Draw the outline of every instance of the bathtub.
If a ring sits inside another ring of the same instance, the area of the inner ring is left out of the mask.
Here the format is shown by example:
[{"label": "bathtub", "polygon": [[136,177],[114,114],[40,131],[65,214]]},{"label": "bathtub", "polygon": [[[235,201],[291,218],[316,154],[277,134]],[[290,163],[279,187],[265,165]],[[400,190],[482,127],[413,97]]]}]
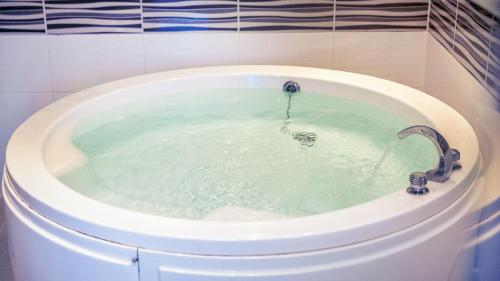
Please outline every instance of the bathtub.
[{"label": "bathtub", "polygon": [[[478,141],[472,128],[462,116],[444,103],[415,89],[389,81],[368,76],[338,71],[299,67],[275,66],[228,66],[171,71],[134,77],[109,83],[79,92],[56,102],[35,114],[17,129],[8,143],[2,187],[5,202],[10,257],[16,281],[139,280],[145,281],[162,280],[305,280],[470,280],[474,258],[474,225],[479,219],[474,209],[481,195],[482,185],[476,178],[480,165]],[[119,208],[91,199],[68,188],[53,175],[55,170],[61,171],[81,156],[68,143],[72,128],[87,116],[106,111],[108,107],[133,102],[149,95],[160,95],[164,92],[225,88],[265,88],[280,87],[287,80],[298,81],[302,88],[345,96],[384,108],[418,124],[429,125],[441,132],[451,145],[461,151],[463,168],[454,172],[449,180],[443,183],[428,182],[428,195],[416,196],[408,194],[404,185],[400,190],[361,204],[318,215],[259,221],[210,221],[160,217]]]}]

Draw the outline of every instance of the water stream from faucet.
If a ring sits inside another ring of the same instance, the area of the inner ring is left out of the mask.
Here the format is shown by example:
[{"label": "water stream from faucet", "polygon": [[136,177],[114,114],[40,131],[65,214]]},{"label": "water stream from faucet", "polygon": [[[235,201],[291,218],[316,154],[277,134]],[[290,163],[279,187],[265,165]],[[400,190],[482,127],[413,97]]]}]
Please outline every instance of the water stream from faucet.
[{"label": "water stream from faucet", "polygon": [[398,143],[398,139],[395,139],[389,143],[385,148],[383,153],[372,170],[372,171],[367,179],[368,180],[372,182],[373,182],[376,177],[377,177],[378,173],[382,166],[382,165],[387,158],[390,154],[395,148]]}]

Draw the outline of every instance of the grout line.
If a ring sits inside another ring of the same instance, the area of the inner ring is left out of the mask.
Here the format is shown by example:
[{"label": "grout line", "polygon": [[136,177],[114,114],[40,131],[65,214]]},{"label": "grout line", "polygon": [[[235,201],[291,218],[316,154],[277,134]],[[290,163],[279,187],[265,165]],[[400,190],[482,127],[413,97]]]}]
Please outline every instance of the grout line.
[{"label": "grout line", "polygon": [[143,56],[143,74],[146,74],[146,56],[145,52],[146,54],[145,41],[145,34],[143,33],[141,34],[142,44],[142,48],[143,52],[142,50]]},{"label": "grout line", "polygon": [[243,64],[240,62],[242,62],[241,57],[241,32],[237,32],[237,47],[238,57],[237,64],[239,65]]},{"label": "grout line", "polygon": [[428,9],[427,20],[427,24],[426,29],[428,32],[429,28],[430,22],[430,17],[432,2],[432,0],[429,0]]},{"label": "grout line", "polygon": [[47,36],[48,32],[47,15],[45,5],[45,0],[42,0],[42,6],[44,21],[45,33]]},{"label": "grout line", "polygon": [[143,62],[143,69],[142,73],[145,74],[146,74],[146,56],[145,51],[146,53],[145,42],[144,23],[143,4],[143,0],[140,0],[140,7],[141,25],[141,34],[142,44]]},{"label": "grout line", "polygon": [[145,49],[146,51],[145,44],[144,23],[143,6],[143,0],[140,0],[140,10],[141,28],[141,33],[143,60],[143,65],[142,63],[143,69],[142,74],[146,74],[146,58]]},{"label": "grout line", "polygon": [[427,30],[425,33],[425,37],[423,45],[423,58],[421,64],[422,62],[422,76],[419,82],[420,87],[425,90],[426,85],[426,81],[428,64],[429,44],[429,40],[433,40],[433,37],[431,33]]},{"label": "grout line", "polygon": [[452,50],[452,56],[455,52],[455,42],[456,38],[457,28],[458,17],[459,3],[461,0],[457,0],[455,16],[454,27],[453,35]]},{"label": "grout line", "polygon": [[143,0],[140,0],[140,12],[141,28],[141,33],[144,34],[144,23],[143,8]]},{"label": "grout line", "polygon": [[337,5],[336,1],[338,0],[334,0],[333,5],[333,30],[331,31],[335,31],[336,29],[336,3]]},{"label": "grout line", "polygon": [[241,55],[241,40],[240,21],[240,0],[237,0],[237,47],[238,57],[237,64],[240,65],[242,64]]},{"label": "grout line", "polygon": [[49,69],[50,83],[52,102],[56,100],[54,88],[53,74],[51,53],[50,50],[48,23],[45,0],[42,0],[43,10],[44,15],[45,33],[45,41],[47,49],[48,63]]},{"label": "grout line", "polygon": [[142,45],[143,51],[142,50],[143,56],[143,74],[146,74],[147,73],[146,62],[146,55],[145,38],[145,34],[143,34],[145,33],[141,34],[142,41]]},{"label": "grout line", "polygon": [[239,34],[240,30],[240,0],[237,0],[237,31]]},{"label": "grout line", "polygon": [[52,101],[54,101],[56,100],[54,84],[54,77],[53,72],[52,61],[51,50],[50,52],[51,46],[49,41],[50,36],[49,35],[45,35],[46,39],[45,41],[47,46],[47,52],[49,68],[50,84],[51,89]]},{"label": "grout line", "polygon": [[332,54],[330,69],[335,69],[335,41],[336,23],[336,1],[338,0],[334,0],[333,5],[333,29],[331,33],[332,33],[332,43],[331,56]]},{"label": "grout line", "polygon": [[485,72],[484,83],[483,81],[485,88],[487,85],[487,81],[489,69],[491,59],[491,47],[493,39],[493,26],[490,26],[490,34],[488,46],[488,54],[486,67]]},{"label": "grout line", "polygon": [[45,90],[35,91],[31,90],[21,91],[17,90],[11,91],[0,92],[0,96],[10,95],[23,94],[38,96],[40,95],[44,95],[48,93],[52,93],[53,92],[51,88],[50,90]]}]

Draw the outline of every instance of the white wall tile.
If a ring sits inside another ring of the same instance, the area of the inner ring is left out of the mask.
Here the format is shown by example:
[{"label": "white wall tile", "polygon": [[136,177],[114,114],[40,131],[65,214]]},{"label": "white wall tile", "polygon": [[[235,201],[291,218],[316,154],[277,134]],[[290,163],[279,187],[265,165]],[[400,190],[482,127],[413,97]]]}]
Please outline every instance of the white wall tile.
[{"label": "white wall tile", "polygon": [[65,97],[75,93],[76,92],[54,92],[53,95],[54,96],[54,100],[58,100]]},{"label": "white wall tile", "polygon": [[51,83],[47,38],[42,35],[2,35],[0,38],[0,93],[25,92],[39,92],[52,90]]},{"label": "white wall tile", "polygon": [[193,67],[220,65],[233,65],[238,64],[238,35],[236,32],[214,33],[206,33],[175,33],[153,34],[145,34],[144,39],[145,57],[146,73],[155,72],[165,70]]},{"label": "white wall tile", "polygon": [[333,32],[311,33],[266,33],[242,32],[240,35],[240,64],[262,64],[285,65],[305,66],[325,68],[331,68],[333,59]]},{"label": "white wall tile", "polygon": [[417,88],[422,88],[425,69],[425,56],[427,32],[335,32],[334,63],[335,69],[365,74],[383,78],[405,84]]},{"label": "white wall tile", "polygon": [[14,93],[12,94],[4,94],[0,95],[0,103],[2,106],[2,110],[0,110],[0,147],[5,147],[10,136],[18,126],[35,112],[44,107],[52,102],[52,93]]},{"label": "white wall tile", "polygon": [[114,80],[131,76],[139,75],[144,73],[144,59],[143,38],[142,34],[106,34],[102,35],[77,35],[49,36],[49,43],[54,92],[73,92]]}]

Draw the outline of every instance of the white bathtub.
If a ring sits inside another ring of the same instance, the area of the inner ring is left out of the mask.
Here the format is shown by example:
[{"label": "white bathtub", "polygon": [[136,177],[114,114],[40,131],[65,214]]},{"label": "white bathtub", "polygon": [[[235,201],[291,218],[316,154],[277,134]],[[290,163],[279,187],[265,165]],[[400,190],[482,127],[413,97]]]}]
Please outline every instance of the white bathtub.
[{"label": "white bathtub", "polygon": [[[475,178],[481,162],[476,136],[467,121],[449,106],[417,90],[385,80],[351,73],[309,68],[273,66],[231,66],[182,70],[135,77],[91,88],[63,99],[38,112],[17,129],[8,144],[2,190],[5,197],[10,256],[16,281],[139,280],[287,280],[469,280],[473,264],[474,250],[468,243],[475,237],[475,230],[469,227],[478,221],[478,215],[471,211],[483,188]],[[159,95],[167,89],[177,91],[224,88],[261,87],[280,87],[286,80],[296,80],[306,89],[347,96],[374,104],[419,124],[432,126],[442,133],[451,146],[461,151],[463,169],[454,172],[450,180],[443,183],[429,182],[430,193],[424,196],[411,196],[401,186],[401,191],[352,207],[324,214],[295,218],[255,222],[226,222],[198,221],[160,217],[121,209],[92,200],[68,188],[53,176],[54,171],[65,169],[65,164],[80,156],[67,145],[71,129],[83,118],[97,112],[105,111],[108,107],[152,95]]]}]

